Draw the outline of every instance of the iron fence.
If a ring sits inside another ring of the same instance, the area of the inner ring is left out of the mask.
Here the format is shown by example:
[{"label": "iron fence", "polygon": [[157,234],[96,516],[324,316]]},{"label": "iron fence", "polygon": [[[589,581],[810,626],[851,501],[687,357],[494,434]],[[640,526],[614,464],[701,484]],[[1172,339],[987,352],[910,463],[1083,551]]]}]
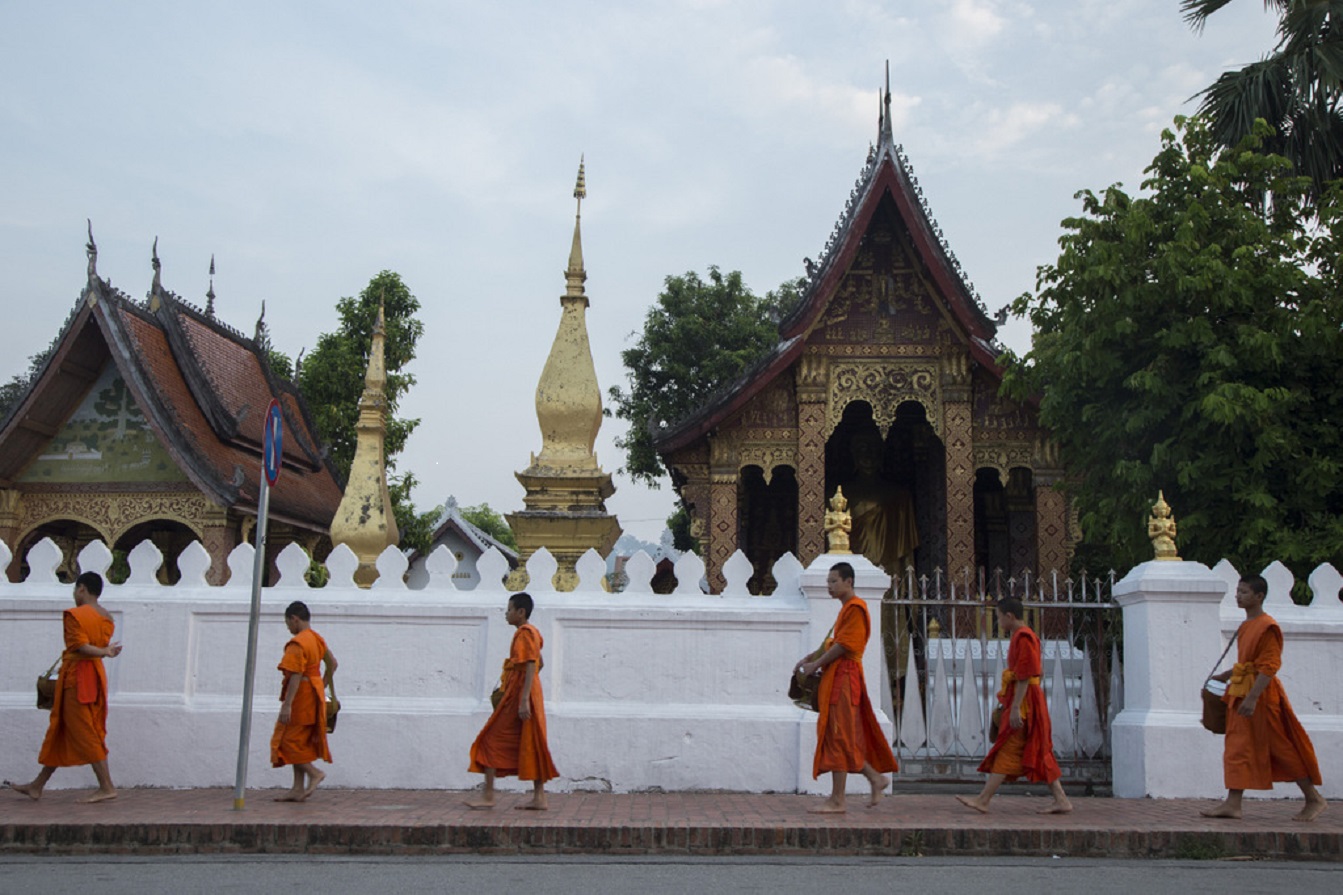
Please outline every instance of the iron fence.
[{"label": "iron fence", "polygon": [[994,604],[1006,596],[1022,599],[1027,623],[1039,634],[1042,647],[1042,678],[1052,727],[1054,748],[1066,782],[1085,784],[1088,790],[1111,783],[1110,726],[1122,706],[1122,617],[1111,597],[1115,575],[1066,577],[1056,573],[1041,578],[1004,576],[1000,573],[948,581],[938,574],[916,578],[912,570],[895,580],[882,603],[882,633],[890,679],[889,702],[884,706],[895,725],[895,747],[903,779],[921,781],[979,781],[983,776],[976,770],[989,745],[989,727],[1009,643],[998,629]]}]

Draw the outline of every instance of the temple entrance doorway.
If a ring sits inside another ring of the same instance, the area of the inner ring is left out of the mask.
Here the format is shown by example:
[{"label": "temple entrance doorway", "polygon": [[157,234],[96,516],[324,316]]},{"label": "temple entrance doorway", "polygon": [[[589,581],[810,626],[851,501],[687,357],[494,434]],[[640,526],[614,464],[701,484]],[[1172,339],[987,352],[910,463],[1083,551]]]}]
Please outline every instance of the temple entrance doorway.
[{"label": "temple entrance doorway", "polygon": [[739,544],[744,545],[744,553],[752,565],[753,573],[748,583],[748,590],[754,594],[772,593],[776,583],[772,573],[774,563],[786,553],[797,554],[797,517],[798,485],[795,470],[790,466],[776,466],[768,477],[759,465],[750,465],[743,468],[738,480],[738,504]]}]

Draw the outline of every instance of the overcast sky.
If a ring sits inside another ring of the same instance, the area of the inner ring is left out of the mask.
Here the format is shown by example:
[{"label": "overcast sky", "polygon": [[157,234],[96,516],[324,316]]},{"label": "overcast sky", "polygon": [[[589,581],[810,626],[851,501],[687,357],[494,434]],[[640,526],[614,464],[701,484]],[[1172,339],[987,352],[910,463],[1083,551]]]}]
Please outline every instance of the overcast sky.
[{"label": "overcast sky", "polygon": [[[558,324],[574,212],[573,185],[580,155],[586,155],[588,196],[582,208],[590,332],[602,391],[625,380],[620,360],[669,273],[738,268],[759,294],[801,273],[803,256],[818,257],[877,135],[878,90],[890,60],[894,126],[936,219],[990,313],[1034,286],[1036,266],[1055,260],[1061,220],[1079,211],[1074,193],[1120,182],[1134,192],[1174,115],[1194,112],[1189,98],[1224,70],[1256,59],[1272,47],[1274,21],[1256,0],[1234,2],[1197,35],[1180,19],[1178,0],[905,0],[901,2],[383,2],[0,2],[0,292],[7,315],[0,332],[0,376],[9,379],[55,336],[85,284],[85,218],[92,218],[101,274],[137,299],[149,289],[151,244],[157,235],[165,287],[202,306],[213,253],[217,315],[250,335],[263,299],[273,342],[292,357],[335,326],[335,301],[358,292],[383,268],[398,272],[421,302],[425,330],[403,414],[423,419],[399,464],[419,477],[417,505],[487,502],[502,513],[521,509],[523,490],[513,477],[541,447],[533,394]],[[609,506],[629,533],[655,541],[674,497],[618,477]],[[608,473],[623,463],[613,442],[625,423],[607,419],[596,449]],[[999,334],[1009,348],[1028,349],[1029,331],[1017,320]]]}]

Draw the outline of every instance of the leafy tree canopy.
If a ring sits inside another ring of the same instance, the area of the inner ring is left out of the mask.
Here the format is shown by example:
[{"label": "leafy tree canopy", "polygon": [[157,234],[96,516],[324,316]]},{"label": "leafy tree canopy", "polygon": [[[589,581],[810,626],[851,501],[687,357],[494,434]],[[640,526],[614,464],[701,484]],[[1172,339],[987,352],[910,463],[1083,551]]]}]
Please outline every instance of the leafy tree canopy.
[{"label": "leafy tree canopy", "polygon": [[608,391],[616,416],[631,423],[627,434],[615,442],[626,452],[625,471],[633,478],[656,488],[665,470],[653,446],[652,426],[678,421],[701,407],[710,395],[737,377],[778,343],[777,323],[797,304],[803,280],[790,281],[759,298],[744,284],[739,270],[724,275],[717,266],[709,266],[707,281],[693,271],[665,278],[665,287],[646,317],[643,332],[636,344],[620,355],[628,373],[628,392],[615,385]]},{"label": "leafy tree canopy", "polygon": [[1340,254],[1343,249],[1343,206],[1335,189],[1312,208],[1310,179],[1293,175],[1291,162],[1263,150],[1272,130],[1262,121],[1234,150],[1223,150],[1203,120],[1176,118],[1176,132],[1166,131],[1138,199],[1113,186],[1102,193],[1080,192],[1083,215],[1065,220],[1059,259],[1038,271],[1037,294],[1017,298],[1014,311],[1028,316],[1037,330],[1031,351],[1021,360],[1009,355],[1005,390],[1018,399],[1040,394],[1040,420],[1054,432],[1080,511],[1085,540],[1094,560],[1120,568],[1152,558],[1143,523],[1160,488],[1176,511],[1181,556],[1213,564],[1224,556],[1243,570],[1262,568],[1275,558],[1306,572],[1321,560],[1339,564],[1343,533],[1343,383],[1336,368],[1343,353]]},{"label": "leafy tree canopy", "polygon": [[512,550],[517,551],[516,538],[505,518],[486,503],[482,503],[477,505],[460,508],[461,515],[469,522],[497,541],[506,545]]},{"label": "leafy tree canopy", "polygon": [[423,324],[415,317],[421,305],[395,272],[381,271],[357,297],[343,297],[336,303],[340,324],[335,332],[321,334],[316,347],[303,361],[297,380],[322,439],[329,446],[331,459],[342,481],[347,480],[355,452],[359,400],[363,391],[373,330],[381,301],[385,306],[385,350],[387,409],[385,451],[390,493],[403,548],[428,549],[434,514],[416,514],[410,496],[416,480],[411,472],[392,477],[397,456],[420,421],[395,416],[400,399],[416,378],[403,370],[414,358],[417,341],[423,333]]}]

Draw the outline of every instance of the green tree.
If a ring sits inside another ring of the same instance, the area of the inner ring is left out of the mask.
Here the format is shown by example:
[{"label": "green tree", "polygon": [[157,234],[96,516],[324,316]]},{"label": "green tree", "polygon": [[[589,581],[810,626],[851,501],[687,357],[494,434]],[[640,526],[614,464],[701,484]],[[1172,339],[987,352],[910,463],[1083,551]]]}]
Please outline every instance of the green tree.
[{"label": "green tree", "polygon": [[461,507],[460,512],[464,519],[487,534],[495,540],[507,546],[516,552],[517,548],[516,538],[507,521],[501,514],[497,512],[486,502],[473,506]]},{"label": "green tree", "polygon": [[1007,357],[1006,392],[1020,400],[1039,395],[1041,421],[1054,432],[1079,510],[1091,561],[1122,569],[1152,556],[1143,521],[1160,488],[1176,511],[1181,556],[1209,563],[1228,558],[1242,570],[1259,569],[1276,558],[1303,571],[1324,560],[1339,564],[1343,533],[1343,381],[1336,368],[1343,355],[1342,220],[1337,189],[1312,206],[1310,179],[1294,175],[1290,161],[1263,149],[1272,131],[1263,121],[1235,150],[1223,150],[1204,121],[1176,118],[1176,132],[1167,131],[1137,199],[1114,186],[1099,194],[1081,191],[1083,215],[1065,220],[1059,259],[1037,273],[1037,295],[1025,294],[1014,303],[1015,313],[1028,315],[1037,333],[1025,358]]},{"label": "green tree", "polygon": [[5,421],[11,412],[27,393],[36,377],[51,355],[54,349],[54,343],[48,349],[29,358],[29,370],[25,373],[16,374],[8,383],[0,385],[0,422]]},{"label": "green tree", "polygon": [[[1199,95],[1204,98],[1199,111],[1210,120],[1213,133],[1225,148],[1234,147],[1253,131],[1255,120],[1264,119],[1276,132],[1265,138],[1267,148],[1293,161],[1298,171],[1312,179],[1312,194],[1317,197],[1328,183],[1343,173],[1343,117],[1338,106],[1343,93],[1343,0],[1264,0],[1264,7],[1278,12],[1277,43],[1270,54],[1237,70],[1225,72]],[[1191,27],[1201,32],[1210,17],[1232,0],[1181,0],[1181,8]]]},{"label": "green tree", "polygon": [[737,270],[724,275],[717,266],[709,266],[707,282],[694,271],[666,278],[664,290],[646,316],[643,332],[636,344],[620,355],[628,373],[628,392],[615,385],[608,391],[616,416],[631,423],[628,432],[615,443],[626,452],[624,472],[655,489],[666,472],[653,446],[653,426],[675,422],[702,406],[713,393],[733,380],[777,345],[777,323],[791,310],[801,292],[801,280],[790,281],[761,299],[752,293]]},{"label": "green tree", "polygon": [[412,473],[393,476],[397,457],[420,420],[396,417],[399,401],[416,378],[403,369],[414,359],[417,341],[423,333],[423,324],[415,317],[421,305],[395,272],[381,271],[357,297],[342,297],[336,305],[340,323],[336,331],[320,335],[316,348],[303,360],[298,383],[341,480],[347,480],[355,452],[359,400],[363,391],[373,330],[381,302],[385,307],[385,352],[387,405],[385,455],[391,497],[403,548],[428,549],[434,514],[416,514],[410,495],[416,481]]}]

